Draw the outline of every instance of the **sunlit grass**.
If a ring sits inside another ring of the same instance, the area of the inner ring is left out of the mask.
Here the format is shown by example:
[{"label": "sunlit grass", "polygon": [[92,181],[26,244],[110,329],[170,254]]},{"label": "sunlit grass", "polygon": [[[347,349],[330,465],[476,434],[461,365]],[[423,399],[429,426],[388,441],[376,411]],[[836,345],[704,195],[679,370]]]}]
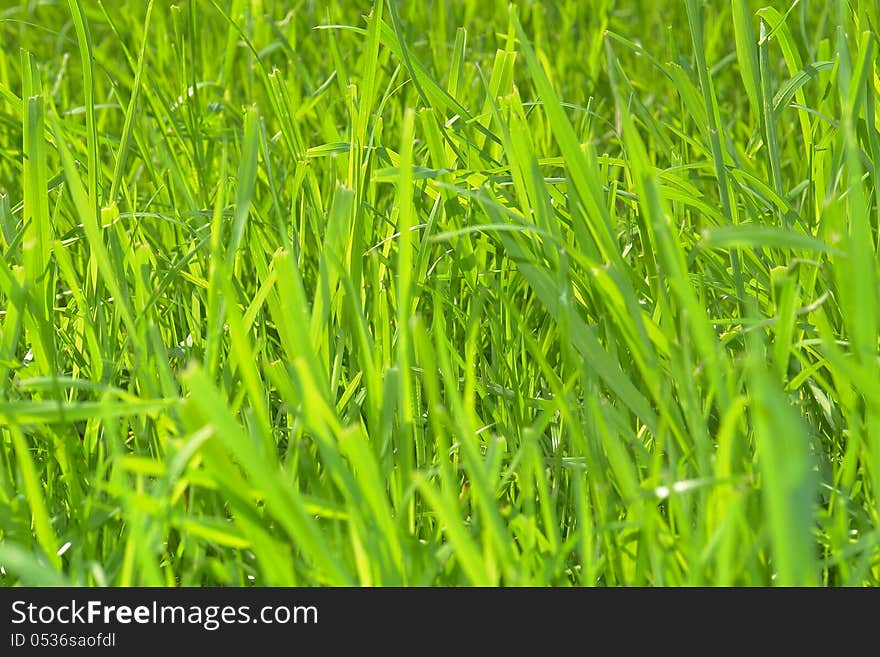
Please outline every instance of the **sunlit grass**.
[{"label": "sunlit grass", "polygon": [[750,1],[658,3],[643,1],[349,3],[201,0],[137,3],[20,0],[0,12],[0,242],[0,581],[5,585],[880,585],[880,359],[878,355],[878,245],[880,141],[877,4],[867,0],[768,7]]}]

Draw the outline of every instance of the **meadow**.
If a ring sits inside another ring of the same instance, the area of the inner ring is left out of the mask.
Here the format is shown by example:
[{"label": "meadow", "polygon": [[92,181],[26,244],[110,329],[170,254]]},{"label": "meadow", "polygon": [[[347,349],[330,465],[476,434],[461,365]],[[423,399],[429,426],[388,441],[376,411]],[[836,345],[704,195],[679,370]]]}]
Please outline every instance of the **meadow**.
[{"label": "meadow", "polygon": [[879,7],[875,1],[624,0],[366,2],[295,0],[1,0],[0,5],[0,415],[0,585],[169,586],[708,586],[877,586],[880,580],[880,325],[878,247],[880,139]]}]

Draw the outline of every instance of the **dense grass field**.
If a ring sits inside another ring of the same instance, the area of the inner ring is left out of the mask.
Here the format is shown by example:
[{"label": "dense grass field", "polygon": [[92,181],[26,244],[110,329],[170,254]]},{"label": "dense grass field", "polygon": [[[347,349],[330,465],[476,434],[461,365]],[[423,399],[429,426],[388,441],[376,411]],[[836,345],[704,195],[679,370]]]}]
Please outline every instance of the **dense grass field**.
[{"label": "dense grass field", "polygon": [[880,9],[874,0],[774,2],[617,0],[384,2],[232,0],[3,0],[0,4],[0,420],[0,582],[4,585],[880,585],[880,381],[878,288]]}]

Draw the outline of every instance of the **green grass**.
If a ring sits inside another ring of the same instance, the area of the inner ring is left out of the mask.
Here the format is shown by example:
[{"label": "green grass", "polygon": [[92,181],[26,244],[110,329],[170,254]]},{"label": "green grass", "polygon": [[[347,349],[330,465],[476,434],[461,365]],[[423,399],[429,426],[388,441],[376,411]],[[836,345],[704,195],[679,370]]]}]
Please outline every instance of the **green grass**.
[{"label": "green grass", "polygon": [[3,585],[880,585],[880,345],[878,241],[880,155],[878,5],[871,0],[777,3],[616,1],[375,3],[247,0],[192,0],[121,4],[104,0],[7,0],[0,8],[0,355],[0,579]]}]

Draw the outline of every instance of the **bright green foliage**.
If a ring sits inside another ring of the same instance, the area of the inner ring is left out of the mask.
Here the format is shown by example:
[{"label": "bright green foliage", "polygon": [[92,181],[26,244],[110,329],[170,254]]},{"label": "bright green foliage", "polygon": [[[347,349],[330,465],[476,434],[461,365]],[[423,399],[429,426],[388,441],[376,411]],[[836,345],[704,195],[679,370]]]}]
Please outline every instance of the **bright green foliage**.
[{"label": "bright green foliage", "polygon": [[880,270],[878,256],[880,136],[880,10],[874,0],[797,1],[772,8],[750,0],[496,2],[485,0],[374,3],[248,0],[54,1],[7,0],[0,10],[0,323],[0,584],[119,585],[880,585]]}]

